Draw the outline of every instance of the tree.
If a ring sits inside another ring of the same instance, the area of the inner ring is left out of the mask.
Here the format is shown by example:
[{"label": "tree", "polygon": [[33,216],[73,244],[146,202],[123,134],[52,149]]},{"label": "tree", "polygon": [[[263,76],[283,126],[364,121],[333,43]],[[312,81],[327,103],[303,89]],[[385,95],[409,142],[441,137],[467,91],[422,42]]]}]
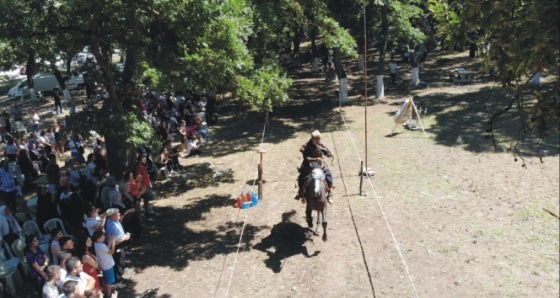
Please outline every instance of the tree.
[{"label": "tree", "polygon": [[[538,0],[528,1],[516,0],[496,1],[474,0],[472,1],[437,1],[440,6],[448,7],[452,10],[450,22],[444,24],[452,31],[452,40],[460,42],[477,42],[472,36],[479,36],[481,41],[489,45],[491,49],[484,55],[484,62],[488,69],[493,69],[497,80],[503,89],[512,91],[515,95],[505,107],[493,114],[488,123],[487,131],[493,135],[497,119],[515,105],[522,125],[518,140],[512,146],[516,156],[521,156],[518,146],[530,132],[534,132],[544,142],[551,130],[558,131],[560,110],[559,74],[558,67],[560,63],[560,29],[557,21],[560,4],[553,0]],[[541,66],[548,70],[553,78],[553,84],[534,90],[530,89],[530,80]]]},{"label": "tree", "polygon": [[[218,1],[144,1],[124,0],[118,1],[52,0],[47,2],[39,0],[8,1],[0,0],[0,39],[16,44],[19,51],[36,54],[27,56],[31,64],[35,57],[52,57],[62,51],[68,58],[87,45],[95,58],[96,67],[91,67],[87,74],[88,79],[98,79],[109,93],[111,111],[93,109],[71,117],[67,121],[74,130],[84,132],[94,129],[105,136],[110,169],[117,177],[133,160],[135,145],[151,142],[152,135],[147,123],[143,120],[138,95],[138,85],[142,82],[150,83],[150,87],[167,90],[191,90],[195,92],[210,90],[234,91],[239,87],[259,96],[250,96],[239,90],[240,95],[247,95],[243,100],[255,101],[256,106],[267,110],[285,101],[289,80],[275,67],[262,67],[253,63],[253,57],[247,46],[247,41],[252,33],[252,10],[244,0]],[[127,58],[122,76],[114,72],[112,57],[114,48],[123,50]],[[259,84],[263,76],[270,82],[276,82],[275,88]],[[38,47],[46,42],[49,47]]]}]

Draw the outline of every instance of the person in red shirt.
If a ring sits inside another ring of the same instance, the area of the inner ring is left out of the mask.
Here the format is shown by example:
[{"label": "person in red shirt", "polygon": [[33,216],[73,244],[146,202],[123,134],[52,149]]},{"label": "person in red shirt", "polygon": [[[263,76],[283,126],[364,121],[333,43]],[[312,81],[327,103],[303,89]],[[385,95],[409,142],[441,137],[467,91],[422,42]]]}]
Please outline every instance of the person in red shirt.
[{"label": "person in red shirt", "polygon": [[141,187],[145,192],[141,195],[142,200],[143,198],[145,214],[149,216],[154,214],[152,210],[151,210],[149,206],[149,202],[155,199],[155,196],[152,190],[152,186],[150,178],[147,167],[148,167],[148,160],[146,154],[140,154],[138,157],[138,162],[136,170],[137,179],[140,183]]}]

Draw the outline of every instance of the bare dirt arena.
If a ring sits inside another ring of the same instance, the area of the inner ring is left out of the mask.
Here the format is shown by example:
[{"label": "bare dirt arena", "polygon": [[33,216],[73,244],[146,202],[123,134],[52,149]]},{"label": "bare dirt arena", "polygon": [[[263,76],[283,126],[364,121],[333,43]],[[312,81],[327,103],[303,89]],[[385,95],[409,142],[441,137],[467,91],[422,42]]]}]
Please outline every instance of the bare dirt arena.
[{"label": "bare dirt arena", "polygon": [[[119,291],[119,297],[559,297],[559,218],[559,157],[558,132],[535,151],[535,140],[531,139],[521,147],[526,154],[516,162],[508,149],[511,139],[516,136],[518,124],[515,112],[506,113],[496,129],[498,152],[494,154],[491,140],[486,138],[485,125],[490,116],[508,101],[509,95],[490,89],[493,85],[482,77],[471,85],[456,85],[446,82],[447,71],[455,67],[476,68],[478,64],[463,54],[433,57],[420,68],[420,79],[428,84],[428,88],[410,90],[409,66],[400,63],[396,87],[386,78],[386,98],[364,107],[360,95],[363,82],[358,71],[350,75],[350,104],[339,108],[335,85],[326,84],[323,77],[313,74],[308,63],[292,69],[293,84],[289,103],[270,114],[270,134],[261,140],[264,114],[253,112],[244,115],[241,108],[225,105],[219,124],[210,129],[214,139],[201,157],[181,160],[187,175],[158,183],[158,197],[154,210],[159,214],[148,224],[146,236],[131,243],[127,263],[132,270],[126,273],[128,288]],[[296,170],[302,159],[298,151],[315,128],[321,131],[323,141],[337,157],[333,162],[327,161],[335,179],[334,204],[328,206],[328,241],[324,242],[308,228],[304,217],[305,205],[294,199]],[[424,112],[421,117],[428,138],[420,131],[408,131],[399,125],[391,136],[394,124],[391,118],[406,96],[417,95],[416,103]],[[243,191],[256,190],[255,180],[259,159],[256,149],[264,149],[264,195],[258,206],[242,210],[234,208],[235,198]],[[359,196],[360,164],[366,155],[367,138],[367,165],[375,171],[375,176],[364,180],[365,197]],[[367,137],[364,127],[367,111]],[[375,90],[369,90],[372,99]]]}]

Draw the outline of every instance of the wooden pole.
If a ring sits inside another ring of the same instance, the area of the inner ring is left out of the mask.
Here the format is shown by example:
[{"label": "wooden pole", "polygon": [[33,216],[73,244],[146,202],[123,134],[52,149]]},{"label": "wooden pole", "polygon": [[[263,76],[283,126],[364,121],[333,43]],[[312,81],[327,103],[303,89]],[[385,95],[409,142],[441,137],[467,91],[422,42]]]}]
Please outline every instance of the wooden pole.
[{"label": "wooden pole", "polygon": [[362,185],[363,185],[364,167],[363,169],[364,161],[361,161],[360,176],[360,186],[359,190],[360,192],[360,196],[363,196]]},{"label": "wooden pole", "polygon": [[263,154],[267,151],[263,149],[259,149],[258,152],[260,155],[260,162],[258,166],[258,178],[259,182],[258,189],[258,196],[259,200],[262,200],[263,198],[263,190],[264,182],[265,182],[263,178]]},{"label": "wooden pole", "polygon": [[[367,106],[368,102],[367,85],[367,40],[366,13],[366,7],[364,4],[363,8],[364,16],[364,95],[365,101],[364,105],[365,131],[365,169],[367,169],[368,153],[367,120]],[[362,169],[360,169],[361,172],[363,168],[362,164]],[[360,188],[360,193],[361,191],[361,186]]]}]

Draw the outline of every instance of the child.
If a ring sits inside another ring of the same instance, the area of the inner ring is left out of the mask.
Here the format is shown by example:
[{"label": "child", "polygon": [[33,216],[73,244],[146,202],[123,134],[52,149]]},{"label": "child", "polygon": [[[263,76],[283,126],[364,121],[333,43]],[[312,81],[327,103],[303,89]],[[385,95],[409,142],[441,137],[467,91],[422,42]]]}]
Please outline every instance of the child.
[{"label": "child", "polygon": [[104,242],[106,237],[104,231],[95,231],[93,234],[92,239],[94,242],[94,247],[95,253],[98,259],[99,268],[103,271],[103,276],[104,282],[103,289],[106,297],[111,297],[111,286],[116,282],[114,271],[114,267],[115,263],[112,256],[115,251],[115,236],[111,234],[108,247]]},{"label": "child", "polygon": [[40,132],[39,131],[39,125],[40,117],[37,112],[36,110],[32,110],[32,117],[33,131],[36,133]]}]

